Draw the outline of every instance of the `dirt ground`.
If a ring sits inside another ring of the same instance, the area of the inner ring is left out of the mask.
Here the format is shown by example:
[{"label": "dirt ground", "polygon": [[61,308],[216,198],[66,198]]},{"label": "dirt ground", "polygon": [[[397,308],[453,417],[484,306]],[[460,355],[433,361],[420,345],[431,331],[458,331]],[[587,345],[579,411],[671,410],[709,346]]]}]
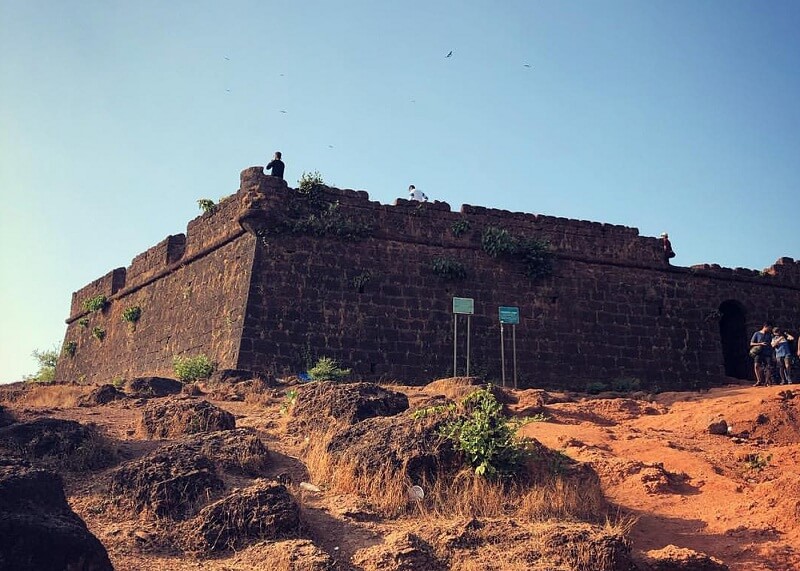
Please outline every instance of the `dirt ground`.
[{"label": "dirt ground", "polygon": [[[800,387],[757,387],[732,385],[700,393],[666,393],[625,398],[605,398],[557,394],[554,403],[537,391],[514,391],[510,412],[529,420],[519,431],[577,460],[591,464],[600,477],[604,494],[617,510],[619,521],[633,517],[629,536],[635,554],[675,544],[714,556],[736,571],[800,570]],[[196,560],[159,543],[163,524],[149,518],[127,519],[108,509],[100,484],[109,471],[64,476],[69,503],[108,550],[115,569],[210,570],[278,569],[299,552],[308,560],[333,561],[336,569],[372,569],[357,562],[396,533],[463,526],[465,522],[437,520],[433,515],[389,519],[373,516],[356,495],[335,494],[323,491],[307,491],[296,485],[309,476],[298,456],[305,435],[287,433],[286,417],[281,411],[288,388],[277,388],[257,399],[241,402],[213,401],[235,416],[237,427],[253,427],[273,454],[265,477],[290,476],[309,539],[257,544],[216,558]],[[95,423],[114,441],[123,459],[134,459],[154,449],[166,441],[141,440],[137,430],[142,411],[128,399],[90,408],[76,406],[77,398],[90,390],[82,386],[40,387],[3,404],[21,421],[47,416]],[[433,389],[392,386],[408,395],[412,405],[440,393]],[[723,418],[729,427],[727,435],[709,434],[709,423]],[[463,561],[450,568],[481,569],[480,564]]]}]

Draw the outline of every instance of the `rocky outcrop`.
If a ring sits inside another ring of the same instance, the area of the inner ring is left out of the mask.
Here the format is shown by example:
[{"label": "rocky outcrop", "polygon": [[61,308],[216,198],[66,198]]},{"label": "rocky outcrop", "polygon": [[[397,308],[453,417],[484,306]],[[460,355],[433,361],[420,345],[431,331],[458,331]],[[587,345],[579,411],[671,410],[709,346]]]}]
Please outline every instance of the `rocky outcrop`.
[{"label": "rocky outcrop", "polygon": [[44,470],[27,468],[19,466],[0,467],[0,549],[0,569],[20,571],[78,570],[91,571],[113,571],[112,566],[105,549],[98,539],[88,530],[84,522],[70,509],[65,497],[61,480],[56,474]]},{"label": "rocky outcrop", "polygon": [[116,400],[121,400],[127,398],[126,394],[118,389],[113,385],[109,384],[105,384],[94,389],[90,393],[79,398],[78,402],[78,406],[83,407],[89,407],[107,404]]},{"label": "rocky outcrop", "polygon": [[235,419],[233,415],[207,401],[186,397],[172,397],[150,402],[143,409],[138,431],[147,438],[173,438],[189,434],[222,430],[229,430],[235,428]]},{"label": "rocky outcrop", "polygon": [[647,551],[645,562],[649,571],[728,571],[729,567],[717,559],[706,554],[686,548],[680,548],[674,545],[670,545],[662,549]]},{"label": "rocky outcrop", "polygon": [[125,386],[125,392],[132,397],[141,398],[155,398],[178,394],[182,391],[183,387],[182,383],[176,380],[162,377],[138,377],[127,382]]},{"label": "rocky outcrop", "polygon": [[292,416],[295,423],[299,421],[309,423],[318,427],[322,424],[340,423],[350,425],[369,418],[394,416],[408,409],[408,398],[402,393],[391,391],[372,383],[339,383],[323,381],[309,383],[299,388],[295,404],[292,409]]}]

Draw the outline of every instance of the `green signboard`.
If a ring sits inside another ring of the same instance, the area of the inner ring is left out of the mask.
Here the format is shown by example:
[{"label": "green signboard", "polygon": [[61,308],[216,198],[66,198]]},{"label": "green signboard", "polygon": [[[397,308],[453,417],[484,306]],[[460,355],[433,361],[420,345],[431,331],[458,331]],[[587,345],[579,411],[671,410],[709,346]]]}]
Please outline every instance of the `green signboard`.
[{"label": "green signboard", "polygon": [[465,298],[453,297],[453,314],[465,314],[470,315],[474,314],[474,298]]},{"label": "green signboard", "polygon": [[500,306],[499,309],[499,317],[500,323],[505,324],[510,324],[514,325],[519,324],[520,320],[519,315],[519,307],[512,307]]}]

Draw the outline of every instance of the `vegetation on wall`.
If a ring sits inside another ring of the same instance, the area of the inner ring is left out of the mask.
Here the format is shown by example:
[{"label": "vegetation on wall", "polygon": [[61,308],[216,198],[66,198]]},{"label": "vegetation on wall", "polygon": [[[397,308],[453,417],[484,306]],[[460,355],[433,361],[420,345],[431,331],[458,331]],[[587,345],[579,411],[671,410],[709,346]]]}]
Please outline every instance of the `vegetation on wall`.
[{"label": "vegetation on wall", "polygon": [[134,324],[139,320],[141,316],[142,310],[140,306],[132,306],[125,309],[122,314],[122,320],[127,323]]},{"label": "vegetation on wall", "polygon": [[92,337],[101,342],[106,338],[106,332],[104,328],[95,325],[91,332]]},{"label": "vegetation on wall", "polygon": [[94,312],[103,311],[107,307],[108,303],[107,297],[104,295],[98,295],[93,297],[83,300],[82,305],[83,310],[89,312]]},{"label": "vegetation on wall", "polygon": [[464,279],[467,275],[466,269],[462,263],[452,258],[444,257],[437,257],[432,260],[431,267],[433,272],[440,277],[446,280],[456,281]]},{"label": "vegetation on wall", "polygon": [[469,220],[462,218],[452,223],[451,228],[451,233],[456,237],[460,236],[469,230],[470,226]]},{"label": "vegetation on wall", "polygon": [[204,354],[197,354],[199,355],[183,357],[177,356],[173,358],[173,369],[178,379],[184,382],[189,382],[209,378],[215,369],[214,363]]},{"label": "vegetation on wall", "polygon": [[74,341],[66,342],[62,348],[62,354],[71,358],[75,355],[77,347],[77,343]]},{"label": "vegetation on wall", "polygon": [[210,213],[215,211],[217,206],[212,199],[198,199],[197,202],[198,206],[205,214]]},{"label": "vegetation on wall", "polygon": [[524,236],[520,237],[513,235],[504,229],[495,227],[487,227],[482,234],[481,243],[482,249],[492,258],[502,258],[519,261],[524,265],[526,275],[531,278],[546,277],[552,273],[553,254],[548,241]]},{"label": "vegetation on wall", "polygon": [[360,293],[363,293],[366,286],[371,280],[372,276],[371,271],[367,270],[354,277],[352,280],[353,287]]},{"label": "vegetation on wall", "polygon": [[83,328],[83,329],[87,328],[89,324],[89,319],[86,317],[84,317],[80,319],[79,318],[78,323],[79,327]]}]

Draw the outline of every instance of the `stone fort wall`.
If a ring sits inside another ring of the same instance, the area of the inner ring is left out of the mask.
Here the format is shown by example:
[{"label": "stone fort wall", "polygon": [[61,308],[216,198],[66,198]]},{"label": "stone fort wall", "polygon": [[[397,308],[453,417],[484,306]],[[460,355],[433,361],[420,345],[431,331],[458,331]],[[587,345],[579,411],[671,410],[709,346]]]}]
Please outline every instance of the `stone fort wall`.
[{"label": "stone fort wall", "polygon": [[[74,355],[59,358],[57,378],[99,381],[148,374],[171,374],[173,356],[205,353],[223,367],[280,373],[301,371],[318,356],[335,357],[361,378],[424,382],[453,373],[453,296],[475,298],[475,314],[470,321],[470,372],[501,378],[498,306],[519,306],[522,320],[515,330],[520,385],[583,388],[591,382],[637,377],[646,387],[666,389],[706,386],[721,381],[724,375],[748,377],[747,347],[750,335],[766,317],[791,327],[800,325],[800,264],[785,257],[763,272],[706,265],[689,268],[669,266],[658,238],[640,236],[635,228],[463,205],[456,213],[445,203],[417,203],[399,199],[392,207],[369,201],[368,193],[323,187],[306,196],[254,167],[242,172],[241,189],[214,212],[191,221],[185,234],[173,236],[74,294],[65,341],[78,344]],[[516,235],[548,239],[555,255],[551,275],[531,280],[517,261],[492,258],[481,247],[481,237],[487,227],[503,228]],[[459,262],[467,274],[463,279],[446,279],[432,267],[436,258]],[[105,311],[86,315],[81,301],[101,293],[111,300]],[[143,309],[135,329],[121,320],[122,310],[135,304]],[[464,373],[466,318],[459,318],[459,375]],[[511,378],[511,329],[506,325],[507,378]],[[96,322],[108,331],[102,343],[89,335]]]}]

